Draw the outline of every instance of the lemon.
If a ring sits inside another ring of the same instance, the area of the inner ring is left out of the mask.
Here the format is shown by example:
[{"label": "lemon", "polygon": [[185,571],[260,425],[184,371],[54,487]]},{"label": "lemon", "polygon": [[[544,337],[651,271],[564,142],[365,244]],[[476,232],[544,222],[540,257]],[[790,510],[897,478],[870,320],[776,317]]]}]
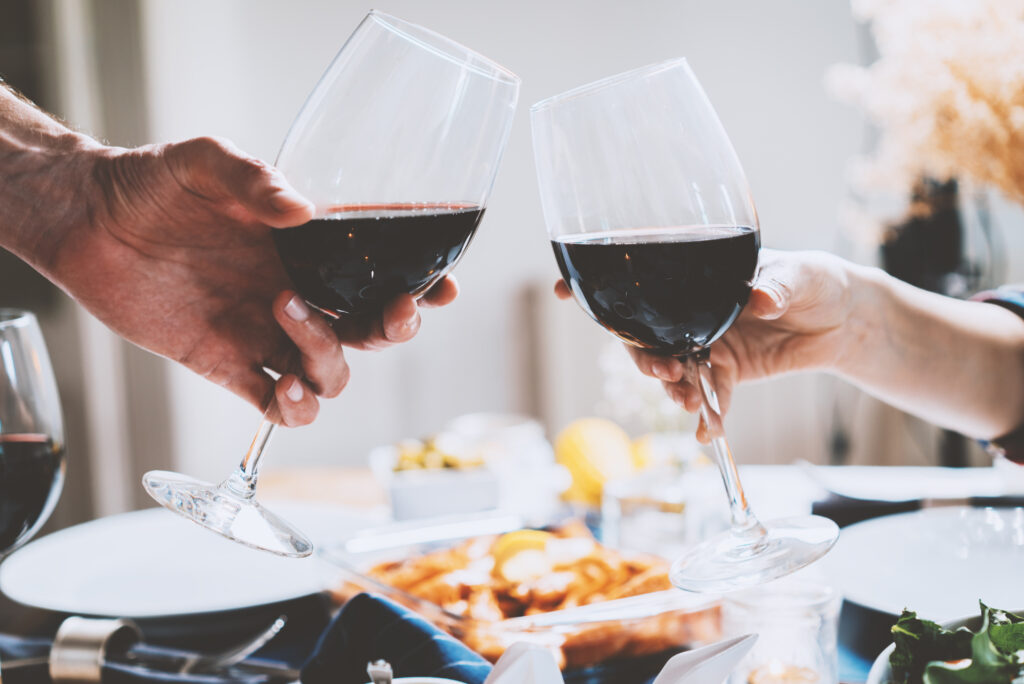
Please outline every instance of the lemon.
[{"label": "lemon", "polygon": [[633,441],[631,445],[631,460],[633,465],[636,470],[643,470],[652,464],[656,459],[656,448],[654,444],[654,435],[648,434]]},{"label": "lemon", "polygon": [[568,500],[599,506],[604,484],[609,481],[631,475],[635,470],[630,439],[623,429],[611,421],[598,418],[585,418],[573,422],[557,436],[554,447],[556,460],[568,469],[572,478],[572,485],[562,496]]}]

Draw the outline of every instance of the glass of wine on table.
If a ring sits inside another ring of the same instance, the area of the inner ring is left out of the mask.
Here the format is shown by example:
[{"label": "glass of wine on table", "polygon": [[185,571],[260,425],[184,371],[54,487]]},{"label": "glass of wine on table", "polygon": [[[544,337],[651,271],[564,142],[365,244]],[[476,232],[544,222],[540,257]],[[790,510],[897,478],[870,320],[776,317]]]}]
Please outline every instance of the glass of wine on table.
[{"label": "glass of wine on table", "polygon": [[61,407],[56,383],[43,337],[34,314],[22,310],[0,309],[0,559],[30,539],[48,519],[58,501],[64,481],[65,454]]},{"label": "glass of wine on table", "polygon": [[[496,63],[432,31],[373,10],[349,38],[307,100],[284,141],[276,163],[294,187],[317,206],[316,217],[305,225],[271,232],[287,274],[309,304],[329,318],[379,316],[384,306],[400,294],[423,295],[457,264],[481,220],[511,126],[518,96],[519,78]],[[285,556],[301,557],[311,554],[313,546],[300,531],[259,504],[255,498],[259,462],[275,427],[266,417],[237,469],[221,484],[204,483],[172,472],[154,471],[143,477],[146,490],[162,505],[226,537],[252,547]]]},{"label": "glass of wine on table", "polygon": [[756,212],[739,159],[712,107],[685,59],[675,59],[604,79],[535,104],[531,110],[534,149],[544,217],[561,274],[578,303],[595,320],[629,345],[682,360],[690,383],[701,391],[702,411],[730,505],[731,529],[696,546],[673,563],[670,575],[674,585],[690,591],[722,592],[757,584],[789,574],[826,554],[838,537],[838,526],[824,518],[809,515],[760,523],[747,502],[724,431],[711,365],[711,345],[727,330],[746,304],[757,271],[760,236]]}]

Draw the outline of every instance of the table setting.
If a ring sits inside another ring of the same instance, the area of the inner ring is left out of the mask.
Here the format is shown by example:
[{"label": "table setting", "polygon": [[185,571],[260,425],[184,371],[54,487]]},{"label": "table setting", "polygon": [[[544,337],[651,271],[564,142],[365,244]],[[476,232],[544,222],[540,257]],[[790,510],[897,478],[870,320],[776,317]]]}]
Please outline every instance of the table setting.
[{"label": "table setting", "polygon": [[[737,464],[726,436],[712,349],[746,306],[760,261],[761,231],[749,184],[729,137],[687,59],[673,58],[589,83],[538,102],[530,110],[544,223],[567,292],[597,324],[625,343],[679,361],[698,398],[703,447],[690,432],[633,436],[607,417],[581,417],[549,437],[538,418],[508,413],[469,413],[450,420],[428,436],[401,436],[366,455],[366,467],[290,468],[285,457],[266,468],[280,407],[272,401],[236,468],[219,484],[164,470],[146,472],[142,485],[158,507],[106,516],[35,538],[61,496],[67,453],[58,391],[38,322],[30,312],[0,309],[0,679],[10,683],[356,684],[1002,684],[1024,673],[1024,587],[1024,467],[997,457],[991,467],[964,468]],[[304,300],[327,320],[376,314],[396,295],[421,296],[456,266],[486,210],[519,96],[519,78],[505,67],[431,30],[373,10],[346,41],[292,124],[275,163],[317,207],[316,219],[273,232],[274,247]],[[350,106],[373,87],[365,107]]]}]

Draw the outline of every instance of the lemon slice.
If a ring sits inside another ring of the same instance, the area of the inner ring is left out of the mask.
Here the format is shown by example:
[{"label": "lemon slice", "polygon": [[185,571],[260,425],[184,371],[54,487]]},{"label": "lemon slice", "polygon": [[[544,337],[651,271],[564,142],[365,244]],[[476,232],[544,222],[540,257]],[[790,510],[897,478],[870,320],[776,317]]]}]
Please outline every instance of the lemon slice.
[{"label": "lemon slice", "polygon": [[494,558],[494,573],[503,577],[510,581],[522,581],[530,577],[541,575],[550,570],[551,563],[546,554],[548,542],[555,537],[551,533],[539,530],[520,530],[504,534],[498,538],[491,549],[491,553]]},{"label": "lemon slice", "polygon": [[526,550],[545,551],[549,540],[555,536],[550,533],[540,530],[520,530],[504,534],[495,541],[491,551],[497,565],[504,563],[509,557]]},{"label": "lemon slice", "polygon": [[611,421],[598,418],[585,418],[573,422],[558,435],[554,445],[556,460],[567,468],[572,477],[572,484],[563,497],[591,505],[599,505],[604,484],[609,481],[631,475],[635,469],[630,438],[623,429]]}]

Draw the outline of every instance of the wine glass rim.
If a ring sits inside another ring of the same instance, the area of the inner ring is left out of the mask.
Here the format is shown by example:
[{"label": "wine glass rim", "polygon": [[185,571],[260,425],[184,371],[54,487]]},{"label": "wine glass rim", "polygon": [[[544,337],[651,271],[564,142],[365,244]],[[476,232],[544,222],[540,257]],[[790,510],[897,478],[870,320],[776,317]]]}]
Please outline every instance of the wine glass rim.
[{"label": "wine glass rim", "polygon": [[590,95],[632,79],[642,76],[649,76],[681,65],[689,69],[689,64],[686,57],[677,57],[655,63],[644,65],[627,71],[611,75],[579,86],[539,101],[532,105],[530,109],[531,113],[539,112],[565,102]]},{"label": "wine glass rim", "polygon": [[440,33],[373,8],[367,15],[379,24],[405,39],[438,56],[479,75],[498,81],[518,86],[521,82],[521,78],[513,72],[500,64],[478,52]]},{"label": "wine glass rim", "polygon": [[0,328],[9,327],[18,327],[30,325],[35,321],[35,315],[30,311],[21,309],[0,307]]}]

